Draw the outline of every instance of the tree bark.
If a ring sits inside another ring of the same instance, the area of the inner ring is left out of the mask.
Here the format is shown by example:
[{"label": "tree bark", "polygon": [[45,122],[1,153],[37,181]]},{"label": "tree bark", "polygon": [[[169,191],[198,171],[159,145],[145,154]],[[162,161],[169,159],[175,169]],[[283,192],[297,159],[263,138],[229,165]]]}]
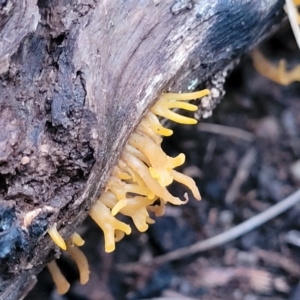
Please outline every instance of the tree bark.
[{"label": "tree bark", "polygon": [[[283,0],[247,0],[225,1],[181,0],[110,1],[84,0],[65,1],[61,0],[2,0],[0,4],[0,270],[0,299],[11,300],[20,299],[35,282],[35,275],[44,267],[54,246],[45,231],[56,221],[61,235],[67,238],[86,217],[89,209],[99,195],[128,137],[147,110],[163,91],[187,91],[210,80],[223,72],[232,62],[254,46],[280,23],[283,17]],[[208,107],[200,103],[200,115],[207,115],[215,104]]]}]

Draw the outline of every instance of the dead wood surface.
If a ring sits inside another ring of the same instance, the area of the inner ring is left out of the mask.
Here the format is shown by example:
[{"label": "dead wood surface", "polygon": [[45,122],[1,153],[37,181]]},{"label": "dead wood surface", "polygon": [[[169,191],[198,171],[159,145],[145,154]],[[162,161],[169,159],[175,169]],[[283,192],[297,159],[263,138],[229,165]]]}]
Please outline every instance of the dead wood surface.
[{"label": "dead wood surface", "polygon": [[56,221],[63,237],[68,237],[85,218],[91,205],[99,195],[126,140],[147,109],[161,93],[169,89],[187,91],[195,82],[202,84],[250,49],[279,24],[283,16],[283,0],[195,1],[187,0],[109,1],[83,0],[71,1],[23,0],[8,0],[0,2],[0,260],[0,299],[11,300],[20,298],[35,282],[34,275],[42,269],[54,246],[45,232]]}]

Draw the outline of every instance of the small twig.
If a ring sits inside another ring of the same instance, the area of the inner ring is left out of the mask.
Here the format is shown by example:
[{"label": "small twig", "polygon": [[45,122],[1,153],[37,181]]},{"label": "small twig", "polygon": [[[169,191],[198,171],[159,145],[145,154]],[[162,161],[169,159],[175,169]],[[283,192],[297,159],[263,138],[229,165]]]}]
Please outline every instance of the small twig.
[{"label": "small twig", "polygon": [[211,238],[196,243],[190,246],[186,247],[173,251],[161,256],[156,257],[152,260],[148,262],[143,262],[123,264],[117,266],[118,270],[127,272],[131,272],[136,270],[144,265],[151,266],[158,265],[183,258],[191,255],[211,249],[229,242],[243,235],[265,223],[276,217],[290,208],[300,201],[300,190],[296,191],[296,192],[264,211],[225,232]]},{"label": "small twig", "polygon": [[216,134],[225,135],[237,138],[242,139],[248,142],[252,142],[254,139],[253,135],[251,133],[244,130],[238,128],[221,125],[209,123],[200,123],[196,126],[199,131],[208,132]]},{"label": "small twig", "polygon": [[207,164],[212,160],[214,151],[215,151],[216,145],[216,139],[214,138],[210,138],[207,144],[206,149],[205,155],[203,159],[204,163]]},{"label": "small twig", "polygon": [[295,277],[299,277],[300,275],[300,266],[296,262],[289,258],[282,255],[282,254],[272,251],[268,250],[268,251],[262,249],[258,249],[253,252],[259,257],[259,258],[267,264],[271,265],[272,266],[284,268],[283,269],[290,274]]},{"label": "small twig", "polygon": [[225,201],[227,204],[231,204],[234,202],[238,195],[240,191],[241,185],[245,182],[249,175],[250,169],[254,162],[256,157],[256,151],[253,147],[249,149],[241,160],[238,169],[234,178],[232,182],[229,187],[225,196]]}]

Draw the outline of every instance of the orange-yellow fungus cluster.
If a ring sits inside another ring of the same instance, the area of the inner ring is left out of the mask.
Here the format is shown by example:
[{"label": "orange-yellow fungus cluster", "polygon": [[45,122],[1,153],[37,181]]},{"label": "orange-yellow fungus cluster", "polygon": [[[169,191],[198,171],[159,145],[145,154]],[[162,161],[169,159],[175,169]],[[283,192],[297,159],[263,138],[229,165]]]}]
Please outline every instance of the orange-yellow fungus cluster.
[{"label": "orange-yellow fungus cluster", "polygon": [[[198,92],[177,94],[170,93],[163,94],[141,121],[137,128],[130,136],[110,177],[101,196],[92,207],[89,214],[102,230],[104,234],[105,246],[105,252],[112,252],[115,248],[115,243],[131,232],[131,226],[117,219],[118,214],[129,216],[138,230],[142,232],[148,230],[148,225],[155,221],[150,217],[149,212],[153,212],[156,216],[162,215],[167,202],[177,205],[185,204],[189,198],[186,193],[183,200],[174,196],[166,189],[174,180],[186,186],[197,200],[201,199],[199,191],[193,179],[175,170],[179,166],[185,162],[185,155],[181,153],[175,157],[168,156],[161,148],[162,136],[172,136],[173,131],[163,126],[158,117],[162,117],[181,124],[196,124],[197,120],[179,114],[171,109],[180,109],[190,111],[197,111],[197,106],[186,102],[209,94],[209,90],[203,90]],[[63,239],[56,230],[56,224],[47,231],[59,247],[68,252],[75,261],[80,272],[80,280],[82,284],[87,282],[89,274],[87,261],[84,255],[76,246],[80,246],[82,239],[77,234],[73,234],[70,240],[65,243]],[[59,293],[68,290],[65,280],[53,261],[48,267],[52,275],[57,273],[55,280]]]},{"label": "orange-yellow fungus cluster", "polygon": [[187,176],[173,169],[183,164],[185,160],[185,154],[180,154],[174,158],[169,156],[161,149],[162,136],[168,136],[172,135],[173,131],[162,126],[157,116],[163,117],[178,123],[185,124],[197,124],[195,119],[183,116],[171,110],[175,108],[191,111],[196,111],[198,106],[187,103],[187,101],[205,96],[209,93],[208,89],[194,93],[177,94],[171,93],[163,94],[141,121],[137,128],[131,135],[110,178],[107,183],[104,191],[101,196],[96,202],[90,211],[90,215],[94,221],[98,224],[104,233],[105,245],[105,252],[112,252],[115,248],[115,242],[120,239],[126,234],[131,234],[131,229],[129,225],[117,219],[116,215],[120,213],[131,218],[137,229],[142,232],[148,230],[148,224],[154,223],[149,215],[149,211],[153,211],[157,215],[162,215],[164,206],[168,202],[177,205],[185,204],[188,198],[185,194],[185,201],[170,194],[166,187],[174,181],[176,181],[186,186],[197,200],[201,199],[200,194],[194,180]]},{"label": "orange-yellow fungus cluster", "polygon": [[278,67],[275,66],[270,63],[262,54],[262,53],[257,50],[256,50],[252,52],[252,56],[253,64],[255,68],[260,74],[269,79],[279,84],[286,86],[296,81],[300,81],[300,65],[296,66],[294,69],[287,71],[286,68],[286,63],[283,59],[279,61]]},{"label": "orange-yellow fungus cluster", "polygon": [[[80,277],[80,283],[83,285],[87,283],[89,279],[89,267],[87,259],[84,253],[78,248],[84,244],[84,241],[79,234],[75,232],[71,236],[67,241],[62,244],[61,241],[62,238],[58,232],[57,233],[56,225],[53,225],[48,231],[51,237],[55,241],[56,245],[58,240],[60,248],[61,246],[65,247],[66,252],[67,252],[75,262],[78,268]],[[52,260],[47,266],[50,272],[59,294],[65,294],[69,290],[70,286],[69,282],[67,280],[60,270],[55,260]]]}]

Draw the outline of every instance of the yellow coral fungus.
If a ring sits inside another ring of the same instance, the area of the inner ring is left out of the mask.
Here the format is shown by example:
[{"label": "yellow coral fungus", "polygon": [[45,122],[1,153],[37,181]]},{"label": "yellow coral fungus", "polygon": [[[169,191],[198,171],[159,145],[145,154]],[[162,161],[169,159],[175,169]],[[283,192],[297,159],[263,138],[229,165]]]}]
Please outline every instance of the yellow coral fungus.
[{"label": "yellow coral fungus", "polygon": [[56,222],[53,226],[48,229],[48,233],[56,245],[60,247],[61,249],[66,250],[66,244],[64,240],[57,230],[57,226]]},{"label": "yellow coral fungus", "polygon": [[[87,259],[85,255],[72,241],[73,240],[69,240],[68,242],[67,240],[67,251],[72,258],[75,262],[78,268],[80,277],[80,283],[83,285],[87,283],[89,279],[89,275],[90,271],[89,272],[89,267]],[[78,241],[76,236],[75,240],[77,240]]]},{"label": "yellow coral fungus", "polygon": [[159,135],[166,136],[171,136],[174,132],[170,129],[163,127],[159,121],[158,117],[150,111],[149,111],[139,125],[138,129],[138,131],[139,129],[142,133],[144,129],[148,131],[143,133],[145,133],[152,137],[156,142],[161,142],[161,137],[157,136]]},{"label": "yellow coral fungus", "polygon": [[84,245],[85,242],[82,238],[77,232],[75,232],[71,235],[70,239],[71,238],[72,243],[79,247]]},{"label": "yellow coral fungus", "polygon": [[[273,65],[257,50],[252,52],[253,65],[260,74],[273,81],[279,84],[286,86],[296,81],[300,81],[300,64],[291,70],[286,70],[286,61],[282,59],[279,62],[277,67]],[[300,49],[300,30],[299,26],[300,22],[300,15],[296,7],[300,5],[300,0],[286,0],[285,10],[288,16],[293,33],[298,46]]]},{"label": "yellow coral fungus", "polygon": [[285,60],[280,60],[280,61],[277,68],[269,62],[258,50],[256,50],[252,52],[253,65],[260,74],[269,79],[277,83],[285,86],[290,84],[295,81],[300,81],[300,66],[297,66],[293,69],[289,71],[286,70],[286,64]]},{"label": "yellow coral fungus", "polygon": [[66,280],[65,276],[61,273],[60,269],[57,265],[55,260],[54,260],[47,264],[47,265],[53,280],[56,286],[57,292],[62,295],[69,291],[70,286],[69,282]]},{"label": "yellow coral fungus", "polygon": [[133,133],[129,139],[129,144],[131,145],[141,152],[148,158],[150,167],[149,168],[152,177],[157,179],[159,183],[163,186],[167,186],[172,183],[173,179],[170,171],[174,168],[183,164],[185,159],[184,155],[181,154],[174,158],[168,157],[163,151],[160,145],[156,144],[150,137],[145,135],[141,133]]},{"label": "yellow coral fungus", "polygon": [[199,92],[178,94],[170,93],[163,94],[141,121],[129,138],[120,157],[119,161],[105,187],[105,190],[90,211],[90,215],[104,232],[105,246],[105,252],[112,252],[115,248],[115,242],[123,238],[124,234],[129,234],[131,231],[130,226],[116,219],[118,214],[122,214],[131,218],[138,230],[142,232],[147,230],[149,224],[155,222],[150,217],[149,212],[153,211],[158,216],[163,214],[166,202],[169,202],[175,205],[185,204],[188,199],[187,194],[185,194],[184,200],[174,196],[167,190],[167,186],[176,181],[186,186],[192,193],[195,199],[200,200],[201,198],[199,191],[193,179],[173,169],[183,164],[186,156],[182,153],[175,157],[168,156],[161,148],[162,136],[169,136],[173,134],[173,131],[162,126],[157,116],[169,119],[178,123],[185,124],[195,124],[198,122],[193,118],[183,116],[176,112],[172,111],[173,108],[191,111],[197,110],[197,106],[186,102],[187,101],[199,98],[208,94],[209,90],[204,90]]},{"label": "yellow coral fungus", "polygon": [[120,230],[127,234],[131,234],[131,230],[130,226],[116,219],[111,213],[110,209],[104,204],[100,201],[101,197],[92,207],[89,213],[92,218],[98,225],[102,229],[104,234],[105,246],[105,251],[110,252],[114,251],[115,247],[115,230]]},{"label": "yellow coral fungus", "polygon": [[[151,113],[152,112],[157,115],[171,120],[178,123],[183,124],[196,124],[197,122],[198,121],[193,118],[189,118],[181,115],[172,111],[171,108],[179,108],[184,109],[190,111],[196,111],[198,106],[176,100],[191,100],[190,96],[187,96],[190,94],[181,94],[167,93],[169,94],[164,94],[154,105],[151,109]],[[207,95],[207,93],[203,92],[205,93],[198,92],[199,96],[194,98],[198,98]],[[182,97],[178,97],[179,94]]]},{"label": "yellow coral fungus", "polygon": [[[182,124],[194,124],[198,122],[193,118],[183,116],[171,110],[174,108],[195,111],[197,106],[184,102],[202,97],[210,93],[207,89],[199,92],[178,94],[171,93],[163,94],[141,121],[134,132],[130,136],[117,164],[114,168],[111,176],[106,185],[103,193],[90,210],[89,214],[102,230],[104,234],[105,252],[112,252],[115,248],[115,243],[132,232],[129,225],[117,219],[118,213],[130,217],[138,230],[142,232],[147,230],[149,225],[155,222],[148,212],[152,212],[157,216],[163,215],[166,203],[169,202],[175,205],[180,205],[188,202],[188,195],[184,194],[184,200],[174,196],[166,189],[174,180],[187,187],[192,193],[195,199],[200,200],[201,198],[199,191],[193,179],[173,169],[185,163],[185,155],[181,153],[175,157],[168,156],[161,148],[162,136],[172,136],[173,131],[162,126],[157,116],[169,119]],[[87,260],[83,253],[77,246],[81,246],[84,242],[76,232],[72,235],[66,244],[57,231],[56,224],[47,231],[57,245],[68,252],[77,264],[80,274],[80,283],[85,284],[89,277],[89,270]],[[60,272],[56,264],[52,261],[49,265],[50,272],[57,275],[54,280],[58,287],[60,293],[67,290],[66,280]]]},{"label": "yellow coral fungus", "polygon": [[[66,246],[66,251],[71,257],[75,262],[78,268],[80,277],[80,283],[85,284],[89,281],[89,267],[87,259],[85,255],[77,246],[82,246],[85,242],[78,233],[74,232],[66,243],[64,242]],[[58,294],[65,294],[69,290],[70,284],[61,272],[55,260],[54,260],[47,264],[47,266],[56,286]],[[56,228],[52,230],[56,231]]]}]

